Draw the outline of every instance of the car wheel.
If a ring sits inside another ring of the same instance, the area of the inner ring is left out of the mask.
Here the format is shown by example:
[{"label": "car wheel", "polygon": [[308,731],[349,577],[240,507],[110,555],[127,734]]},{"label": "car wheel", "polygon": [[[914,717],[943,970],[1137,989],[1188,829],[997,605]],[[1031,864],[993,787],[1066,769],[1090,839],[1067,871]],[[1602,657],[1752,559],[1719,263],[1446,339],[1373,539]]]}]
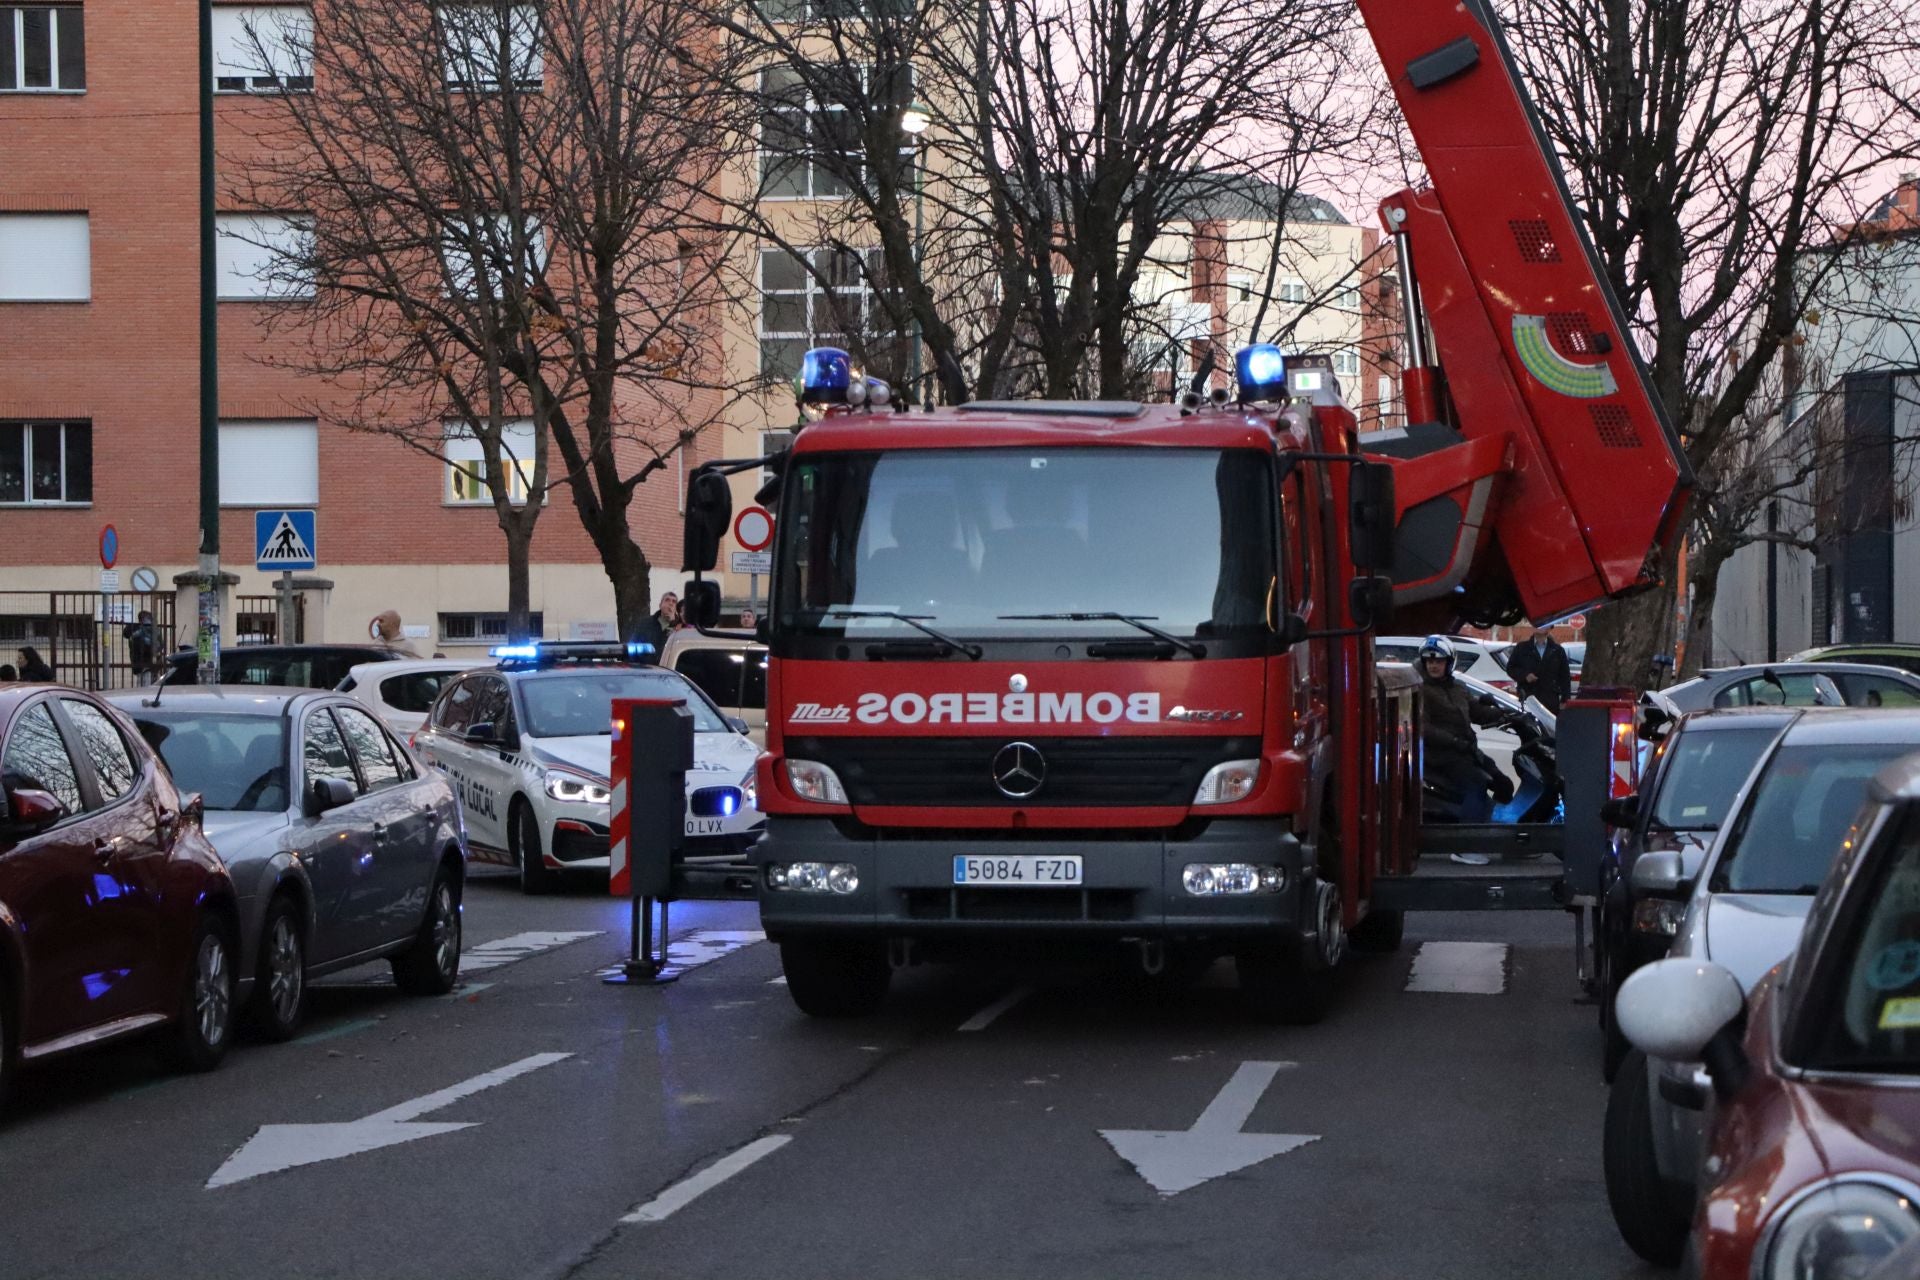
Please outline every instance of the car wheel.
[{"label": "car wheel", "polygon": [[781,955],[790,997],[806,1015],[822,1018],[867,1017],[878,1010],[891,984],[891,966],[882,943],[829,937],[785,940],[781,944]]},{"label": "car wheel", "polygon": [[191,1071],[208,1071],[217,1066],[226,1053],[233,1034],[235,953],[230,930],[223,920],[203,916],[194,935],[180,1003],[166,1053],[175,1067]]},{"label": "car wheel", "polygon": [[427,914],[409,948],[392,959],[392,966],[396,985],[407,994],[425,996],[446,994],[452,990],[458,978],[462,935],[459,886],[444,866],[437,871],[429,893]]},{"label": "car wheel", "polygon": [[308,994],[305,979],[305,948],[296,903],[283,894],[272,902],[262,931],[250,1020],[256,1032],[269,1041],[283,1041],[293,1037],[304,1018]]},{"label": "car wheel", "polygon": [[1331,1010],[1336,996],[1337,969],[1323,968],[1311,969],[1289,952],[1263,950],[1235,954],[1235,967],[1242,1004],[1258,1021],[1283,1025],[1313,1025],[1323,1020]]},{"label": "car wheel", "polygon": [[1608,1202],[1621,1237],[1643,1259],[1664,1267],[1675,1267],[1682,1258],[1689,1231],[1689,1216],[1674,1188],[1661,1178],[1653,1147],[1650,1093],[1646,1055],[1636,1049],[1627,1054],[1609,1094],[1603,1130],[1603,1171]]},{"label": "car wheel", "polygon": [[8,976],[4,967],[0,967],[0,1114],[4,1111],[14,1076],[18,1067],[17,1049],[13,1026],[14,1012],[9,993],[5,986]]},{"label": "car wheel", "polygon": [[1603,1080],[1610,1084],[1616,1080],[1622,1065],[1632,1047],[1618,1027],[1615,1015],[1615,1004],[1623,978],[1614,976],[1619,972],[1619,964],[1611,942],[1603,942],[1600,948],[1597,981],[1601,1006],[1600,1022],[1603,1037],[1602,1068]]},{"label": "car wheel", "polygon": [[551,889],[555,878],[553,873],[545,866],[538,819],[529,803],[522,799],[517,799],[513,809],[513,855],[519,871],[519,881],[523,894],[538,895],[546,893]]}]

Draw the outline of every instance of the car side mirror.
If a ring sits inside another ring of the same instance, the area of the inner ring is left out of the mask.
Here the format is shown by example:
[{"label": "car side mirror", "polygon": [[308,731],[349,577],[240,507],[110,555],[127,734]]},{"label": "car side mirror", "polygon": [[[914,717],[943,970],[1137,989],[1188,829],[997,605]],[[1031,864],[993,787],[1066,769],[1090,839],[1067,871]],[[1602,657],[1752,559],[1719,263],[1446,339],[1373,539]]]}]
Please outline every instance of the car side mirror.
[{"label": "car side mirror", "polygon": [[1364,570],[1388,569],[1394,561],[1396,524],[1395,478],[1393,466],[1387,463],[1355,463],[1350,473],[1348,495],[1349,534],[1354,564]]},{"label": "car side mirror", "polygon": [[1627,828],[1636,825],[1639,815],[1639,794],[1635,792],[1623,796],[1610,799],[1603,803],[1600,813],[1603,822],[1610,826],[1618,828]]},{"label": "car side mirror", "polygon": [[1743,1086],[1751,1069],[1738,1039],[1746,1000],[1738,979],[1724,967],[1694,958],[1667,958],[1642,967],[1626,979],[1616,997],[1615,1020],[1626,1040],[1650,1056],[1674,1062],[1703,1062],[1723,1100]]},{"label": "car side mirror", "polygon": [[1640,897],[1681,899],[1691,895],[1694,877],[1679,850],[1658,850],[1643,853],[1635,860],[1631,873],[1630,882],[1633,893]]},{"label": "car side mirror", "polygon": [[1306,618],[1294,612],[1282,610],[1279,614],[1274,627],[1275,632],[1282,647],[1289,648],[1305,641],[1309,635],[1309,626]]},{"label": "car side mirror", "polygon": [[750,726],[744,718],[735,716],[730,716],[725,718],[727,723],[737,734],[747,734],[750,730]]},{"label": "car side mirror", "polygon": [[40,788],[21,787],[6,791],[6,816],[3,826],[11,835],[22,836],[34,834],[49,827],[66,815],[65,806],[52,794]]},{"label": "car side mirror", "polygon": [[725,474],[702,467],[689,480],[683,531],[683,566],[698,573],[715,569],[721,538],[728,529],[732,514],[731,489]]},{"label": "car side mirror", "polygon": [[682,618],[697,629],[709,629],[718,626],[722,601],[719,581],[700,579],[686,582],[683,586],[681,600]]},{"label": "car side mirror", "polygon": [[329,811],[350,804],[355,798],[355,792],[351,784],[342,779],[327,777],[315,779],[310,787],[307,807],[308,815],[316,817]]},{"label": "car side mirror", "polygon": [[462,734],[463,741],[475,745],[493,745],[498,741],[494,722],[480,722],[468,726]]},{"label": "car side mirror", "polygon": [[1371,575],[1354,577],[1349,583],[1349,599],[1351,610],[1357,625],[1376,628],[1386,625],[1390,620],[1394,609],[1393,584],[1391,578],[1384,575]]}]

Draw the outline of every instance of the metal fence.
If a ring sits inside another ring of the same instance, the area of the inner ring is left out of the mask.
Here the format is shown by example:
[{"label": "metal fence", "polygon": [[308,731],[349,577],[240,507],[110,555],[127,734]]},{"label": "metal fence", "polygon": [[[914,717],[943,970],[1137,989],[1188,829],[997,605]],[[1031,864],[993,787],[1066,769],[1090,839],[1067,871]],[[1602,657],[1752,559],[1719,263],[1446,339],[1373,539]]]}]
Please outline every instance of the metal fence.
[{"label": "metal fence", "polygon": [[234,598],[233,637],[230,644],[303,643],[305,639],[305,596],[296,592],[293,601],[294,609],[291,636],[283,638],[279,635],[279,595],[238,595]]},{"label": "metal fence", "polygon": [[[174,595],[172,591],[107,593],[95,591],[22,592],[0,590],[0,663],[19,666],[18,650],[31,646],[53,669],[57,680],[78,687],[95,690],[131,687],[150,677],[152,666],[163,662],[175,646]],[[149,671],[136,671],[133,655],[146,634],[139,627],[142,612],[151,614],[151,646],[147,653]]]}]

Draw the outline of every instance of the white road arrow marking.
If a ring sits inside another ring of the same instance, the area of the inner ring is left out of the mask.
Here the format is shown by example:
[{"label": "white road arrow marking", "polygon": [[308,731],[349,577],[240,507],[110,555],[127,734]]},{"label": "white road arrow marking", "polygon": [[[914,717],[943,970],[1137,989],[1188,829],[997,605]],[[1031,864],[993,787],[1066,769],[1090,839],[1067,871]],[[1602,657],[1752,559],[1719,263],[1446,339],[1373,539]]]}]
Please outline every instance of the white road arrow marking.
[{"label": "white road arrow marking", "polygon": [[474,1122],[415,1122],[417,1117],[517,1077],[568,1058],[571,1053],[544,1053],[534,1055],[351,1122],[262,1125],[245,1145],[228,1158],[205,1185],[211,1189],[300,1166],[340,1158],[474,1126]]},{"label": "white road arrow marking", "polygon": [[1318,1140],[1319,1135],[1283,1134],[1247,1134],[1241,1130],[1279,1070],[1296,1066],[1293,1062],[1244,1062],[1188,1131],[1100,1130],[1102,1136],[1163,1196],[1171,1196]]}]

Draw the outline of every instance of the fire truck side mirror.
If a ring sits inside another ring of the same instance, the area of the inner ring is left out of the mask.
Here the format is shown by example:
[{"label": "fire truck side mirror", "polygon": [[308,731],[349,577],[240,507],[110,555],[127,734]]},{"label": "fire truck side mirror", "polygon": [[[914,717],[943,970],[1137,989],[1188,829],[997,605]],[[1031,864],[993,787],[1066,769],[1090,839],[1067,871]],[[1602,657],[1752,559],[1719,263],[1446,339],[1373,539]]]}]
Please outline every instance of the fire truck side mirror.
[{"label": "fire truck side mirror", "polygon": [[1348,508],[1352,554],[1355,567],[1363,571],[1384,570],[1391,566],[1394,556],[1396,511],[1393,467],[1389,463],[1353,463],[1349,481]]},{"label": "fire truck side mirror", "polygon": [[683,583],[681,598],[681,609],[683,620],[697,629],[715,628],[719,623],[722,601],[720,583],[712,580],[693,580]]},{"label": "fire truck side mirror", "polygon": [[696,572],[712,571],[715,567],[721,538],[728,529],[732,514],[731,490],[725,475],[704,468],[695,472],[689,483],[683,532],[683,568]]},{"label": "fire truck side mirror", "polygon": [[1284,648],[1290,648],[1309,638],[1309,625],[1307,619],[1299,614],[1289,611],[1280,611],[1275,628],[1280,645]]},{"label": "fire truck side mirror", "polygon": [[1381,575],[1362,575],[1351,580],[1349,588],[1350,608],[1358,626],[1377,628],[1390,622],[1394,607],[1392,578]]}]

